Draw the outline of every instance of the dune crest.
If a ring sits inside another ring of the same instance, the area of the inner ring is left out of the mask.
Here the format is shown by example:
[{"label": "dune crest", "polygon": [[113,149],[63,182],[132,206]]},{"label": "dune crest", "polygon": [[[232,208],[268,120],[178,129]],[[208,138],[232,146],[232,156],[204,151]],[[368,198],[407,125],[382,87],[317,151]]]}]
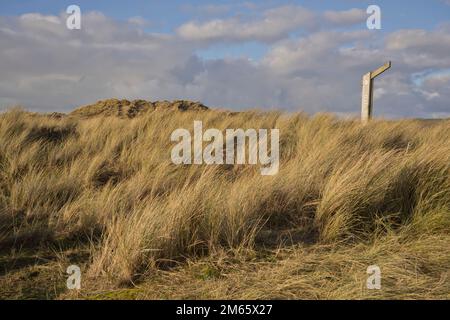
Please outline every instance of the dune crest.
[{"label": "dune crest", "polygon": [[87,117],[98,116],[113,116],[129,118],[133,118],[149,111],[158,110],[169,110],[171,109],[183,111],[205,111],[210,109],[199,102],[195,102],[186,100],[164,101],[157,101],[153,102],[140,99],[139,100],[113,99],[108,99],[106,100],[101,100],[93,104],[83,106],[76,109],[69,114],[71,115]]}]

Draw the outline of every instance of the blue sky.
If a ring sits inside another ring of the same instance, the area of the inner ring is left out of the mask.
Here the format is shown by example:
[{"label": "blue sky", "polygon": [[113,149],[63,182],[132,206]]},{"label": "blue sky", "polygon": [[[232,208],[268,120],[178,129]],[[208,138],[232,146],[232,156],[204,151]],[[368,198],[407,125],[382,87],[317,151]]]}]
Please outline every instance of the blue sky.
[{"label": "blue sky", "polygon": [[[223,10],[223,15],[230,15],[240,12],[251,12],[251,10],[242,5],[244,1],[229,1],[220,0],[214,1],[202,0],[192,1],[170,0],[166,1],[148,0],[130,0],[126,1],[96,0],[30,0],[12,1],[2,0],[0,3],[2,15],[19,15],[30,12],[39,12],[45,14],[60,14],[68,5],[76,4],[86,11],[100,11],[109,16],[118,19],[127,19],[134,16],[140,16],[154,22],[156,31],[170,31],[180,24],[194,17],[202,18],[202,14],[195,11],[194,7],[211,6],[229,6],[230,10]],[[432,28],[438,23],[450,20],[450,9],[444,0],[433,0],[429,1],[423,0],[375,0],[325,0],[279,1],[272,0],[255,2],[258,6],[271,7],[296,4],[316,11],[337,10],[344,10],[352,8],[366,9],[369,4],[377,4],[382,8],[385,19],[383,29],[390,31],[401,28]]]},{"label": "blue sky", "polygon": [[[0,0],[0,65],[5,71],[0,74],[0,109],[15,103],[38,111],[67,110],[92,100],[110,97],[161,99],[182,98],[200,100],[207,104],[234,109],[259,107],[306,111],[312,113],[326,111],[347,115],[357,114],[359,101],[359,83],[361,74],[389,59],[393,61],[393,70],[377,82],[376,100],[379,105],[378,115],[388,117],[440,117],[450,115],[450,62],[447,57],[450,47],[450,1],[363,0],[243,1],[170,1],[132,0],[126,1],[96,0],[40,0],[8,1]],[[64,30],[65,8],[72,3],[81,7],[83,28],[78,32]],[[382,13],[382,30],[367,30],[365,9],[372,4],[380,6]],[[44,98],[40,93],[48,88],[51,92]],[[31,62],[26,69],[24,60]]]},{"label": "blue sky", "polygon": [[[208,7],[215,17],[225,17],[240,14],[258,14],[258,11],[247,7],[244,1],[219,0],[215,1],[205,0],[190,1],[182,0],[130,0],[126,1],[96,0],[31,0],[11,1],[1,0],[1,15],[19,15],[31,12],[37,12],[49,15],[57,15],[64,11],[71,4],[78,4],[85,11],[99,11],[110,17],[120,20],[126,20],[132,17],[142,17],[150,22],[146,28],[147,32],[156,32],[171,33],[180,25],[193,19],[200,21],[209,19]],[[320,12],[331,10],[346,10],[352,8],[366,9],[369,4],[377,4],[382,8],[383,20],[383,27],[380,32],[389,32],[400,29],[433,29],[437,24],[450,21],[450,6],[446,4],[444,0],[412,0],[322,0],[283,1],[277,0],[256,2],[254,3],[261,8],[267,8],[285,5],[299,5],[312,10]],[[237,56],[244,55],[257,59],[263,55],[268,46],[257,42],[250,43],[215,46],[206,50],[198,50],[199,54],[206,58],[217,58],[225,56]]]}]

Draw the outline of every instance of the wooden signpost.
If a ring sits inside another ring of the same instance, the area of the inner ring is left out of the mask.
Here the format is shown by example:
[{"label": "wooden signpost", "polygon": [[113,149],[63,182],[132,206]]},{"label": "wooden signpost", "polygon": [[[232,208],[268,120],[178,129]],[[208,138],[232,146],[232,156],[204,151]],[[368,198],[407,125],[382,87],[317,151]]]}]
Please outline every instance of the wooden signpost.
[{"label": "wooden signpost", "polygon": [[368,73],[363,76],[362,83],[362,101],[361,116],[361,120],[365,125],[372,118],[373,108],[373,92],[374,88],[373,83],[375,78],[387,70],[392,66],[390,61],[385,64],[379,68],[374,71]]}]

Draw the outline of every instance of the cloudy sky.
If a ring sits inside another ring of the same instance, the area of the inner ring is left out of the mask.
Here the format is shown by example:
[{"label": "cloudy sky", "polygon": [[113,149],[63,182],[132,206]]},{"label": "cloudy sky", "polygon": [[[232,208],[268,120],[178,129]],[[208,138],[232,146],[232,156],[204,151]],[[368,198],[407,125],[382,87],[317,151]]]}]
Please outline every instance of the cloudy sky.
[{"label": "cloudy sky", "polygon": [[[210,106],[239,110],[250,108],[279,109],[312,113],[328,111],[344,115],[358,114],[360,108],[361,76],[391,59],[394,67],[376,80],[375,115],[388,118],[409,117],[437,118],[450,116],[450,0],[378,0],[228,1],[188,1],[34,0],[11,1],[0,0],[0,109],[19,104],[32,111],[68,111],[78,106],[106,98],[117,98],[159,100],[185,99],[198,100]],[[74,3],[82,10],[81,30],[68,30],[66,26],[66,8]],[[368,30],[366,9],[372,4],[379,5],[382,15],[382,30]]]}]

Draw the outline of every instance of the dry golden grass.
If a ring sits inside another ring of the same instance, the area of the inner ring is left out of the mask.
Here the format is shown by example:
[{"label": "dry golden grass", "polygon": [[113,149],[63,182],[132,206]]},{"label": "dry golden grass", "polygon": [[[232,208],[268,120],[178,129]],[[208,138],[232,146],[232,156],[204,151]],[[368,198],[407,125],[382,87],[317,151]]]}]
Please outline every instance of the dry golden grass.
[{"label": "dry golden grass", "polygon": [[[6,257],[12,248],[48,248],[57,243],[91,250],[86,265],[82,297],[95,297],[103,289],[113,292],[124,285],[134,285],[132,298],[350,298],[449,298],[450,238],[450,120],[431,123],[421,121],[375,121],[364,127],[358,121],[342,120],[323,114],[311,117],[301,114],[288,115],[275,112],[245,112],[237,114],[213,111],[150,110],[133,119],[113,117],[54,117],[32,114],[15,109],[0,115],[0,244]],[[170,134],[177,128],[192,129],[193,120],[202,120],[204,128],[279,128],[281,160],[279,175],[269,177],[260,175],[258,166],[174,166],[170,158]],[[377,263],[382,269],[383,289],[377,292],[365,290],[366,267]]]}]

